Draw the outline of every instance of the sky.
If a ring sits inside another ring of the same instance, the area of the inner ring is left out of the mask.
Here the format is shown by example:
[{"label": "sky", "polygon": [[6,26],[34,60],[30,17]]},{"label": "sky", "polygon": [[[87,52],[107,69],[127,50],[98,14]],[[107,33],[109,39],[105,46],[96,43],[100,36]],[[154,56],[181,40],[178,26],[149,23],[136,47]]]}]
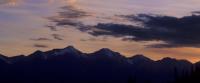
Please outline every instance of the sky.
[{"label": "sky", "polygon": [[37,50],[47,51],[51,49],[68,47],[66,46],[71,45],[84,52],[90,53],[98,50],[102,48],[109,48],[120,53],[126,55],[124,56],[130,57],[136,54],[143,54],[151,59],[158,60],[164,57],[170,57],[180,59],[186,59],[192,62],[200,61],[200,37],[198,37],[200,28],[199,26],[200,18],[199,14],[200,4],[200,0],[1,0],[0,3],[0,53],[9,56],[14,56],[22,54],[27,55]]}]

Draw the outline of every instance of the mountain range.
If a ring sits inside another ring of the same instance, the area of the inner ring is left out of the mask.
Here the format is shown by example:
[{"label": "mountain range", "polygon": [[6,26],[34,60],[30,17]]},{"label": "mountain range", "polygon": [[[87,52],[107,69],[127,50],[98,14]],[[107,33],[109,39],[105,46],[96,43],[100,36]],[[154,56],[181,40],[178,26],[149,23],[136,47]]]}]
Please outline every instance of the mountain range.
[{"label": "mountain range", "polygon": [[[196,72],[200,70],[200,62],[193,64],[186,60],[179,60],[167,57],[160,60],[155,61],[148,58],[143,55],[137,55],[130,57],[125,57],[119,53],[106,48],[101,49],[93,53],[84,53],[78,50],[72,46],[69,46],[63,49],[55,49],[45,52],[41,51],[37,51],[27,56],[23,55],[16,56],[12,57],[7,57],[3,55],[0,55],[0,82],[3,83],[12,83],[10,82],[17,83],[180,83],[189,83],[190,80],[194,78],[199,78]],[[191,82],[194,83],[199,83],[197,82]]]}]

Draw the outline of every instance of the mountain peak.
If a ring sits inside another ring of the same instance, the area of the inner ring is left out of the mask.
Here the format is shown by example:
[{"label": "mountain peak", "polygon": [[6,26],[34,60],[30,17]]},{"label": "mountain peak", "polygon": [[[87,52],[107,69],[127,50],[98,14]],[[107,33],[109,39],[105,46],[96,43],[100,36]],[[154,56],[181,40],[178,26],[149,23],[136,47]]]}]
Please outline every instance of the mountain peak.
[{"label": "mountain peak", "polygon": [[30,59],[46,59],[46,55],[45,52],[38,50],[33,53],[28,56],[32,58]]},{"label": "mountain peak", "polygon": [[159,61],[168,62],[176,62],[177,60],[173,58],[167,57],[166,57],[161,60]]},{"label": "mountain peak", "polygon": [[145,60],[149,59],[148,60],[150,59],[141,54],[136,54],[138,55],[135,55],[129,58],[132,59],[147,59]]},{"label": "mountain peak", "polygon": [[60,52],[66,53],[70,53],[81,54],[82,52],[77,49],[73,46],[69,46],[67,47],[61,50],[63,51]]},{"label": "mountain peak", "polygon": [[0,53],[0,58],[7,58],[7,57],[1,54]]},{"label": "mountain peak", "polygon": [[168,57],[164,57],[166,58],[163,58],[163,60],[176,60],[176,59]]},{"label": "mountain peak", "polygon": [[102,52],[106,52],[108,53],[111,52],[111,53],[115,52],[107,48],[103,48],[98,51]]},{"label": "mountain peak", "polygon": [[55,49],[45,52],[49,55],[46,56],[51,57],[59,56],[72,55],[70,56],[78,55],[78,56],[82,55],[82,52],[78,50],[74,47],[72,46],[68,46],[68,47],[61,49]]},{"label": "mountain peak", "polygon": [[9,62],[8,61],[8,57],[4,56],[5,55],[0,54],[0,64],[3,63]]},{"label": "mountain peak", "polygon": [[41,56],[45,53],[42,51],[38,50],[33,53],[29,55],[31,56]]},{"label": "mountain peak", "polygon": [[32,54],[39,54],[44,52],[40,50],[39,50],[36,51]]},{"label": "mountain peak", "polygon": [[65,50],[69,50],[74,51],[79,51],[73,46],[69,46],[63,49]]},{"label": "mountain peak", "polygon": [[174,63],[179,63],[188,64],[192,64],[192,63],[188,61],[183,59],[179,60],[174,58],[173,58],[168,57],[164,58],[160,60],[156,61],[158,62],[169,63],[173,64]]},{"label": "mountain peak", "polygon": [[134,63],[145,62],[154,61],[150,59],[151,58],[145,57],[145,56],[141,54],[137,54],[137,55],[130,57],[129,60]]},{"label": "mountain peak", "polygon": [[63,49],[77,49],[75,47],[70,45],[71,46],[67,46],[66,48]]},{"label": "mountain peak", "polygon": [[94,54],[100,56],[107,56],[105,57],[109,56],[107,57],[119,56],[120,54],[111,50],[107,48],[104,48],[100,49],[100,50],[95,52]]}]

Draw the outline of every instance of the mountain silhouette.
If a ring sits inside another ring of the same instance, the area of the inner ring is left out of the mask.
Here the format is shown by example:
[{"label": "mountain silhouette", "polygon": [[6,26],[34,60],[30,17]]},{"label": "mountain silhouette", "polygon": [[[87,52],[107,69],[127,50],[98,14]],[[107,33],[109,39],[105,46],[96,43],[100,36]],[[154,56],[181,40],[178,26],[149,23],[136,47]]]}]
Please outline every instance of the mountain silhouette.
[{"label": "mountain silhouette", "polygon": [[[119,53],[106,48],[101,49],[93,53],[84,53],[78,50],[72,46],[69,46],[63,49],[55,49],[45,52],[41,51],[37,51],[27,56],[22,55],[11,57],[7,57],[3,55],[0,55],[0,83],[8,83],[12,82],[17,83],[178,83],[182,81],[188,79],[182,83],[188,83],[188,82],[197,70],[200,70],[200,63],[193,64],[188,61],[184,60],[179,60],[167,57],[157,61],[152,60],[148,58],[143,55],[137,55],[130,57],[125,57]],[[195,74],[196,78],[198,76]]]}]

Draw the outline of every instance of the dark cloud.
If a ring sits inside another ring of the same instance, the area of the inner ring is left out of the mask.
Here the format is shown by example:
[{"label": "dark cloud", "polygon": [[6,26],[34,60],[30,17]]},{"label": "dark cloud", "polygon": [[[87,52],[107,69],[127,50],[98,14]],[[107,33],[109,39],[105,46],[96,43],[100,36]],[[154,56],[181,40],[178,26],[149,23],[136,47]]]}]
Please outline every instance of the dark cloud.
[{"label": "dark cloud", "polygon": [[48,46],[46,45],[38,44],[34,44],[33,47],[42,48],[48,48]]},{"label": "dark cloud", "polygon": [[[49,27],[51,31],[57,31],[57,26],[63,26],[61,27],[65,26],[63,27],[68,26],[72,26],[72,27],[84,32],[89,31],[91,26],[83,24],[80,20],[79,22],[79,19],[84,17],[91,16],[88,13],[82,10],[76,8],[76,7],[69,5],[70,6],[66,6],[62,7],[62,11],[60,13],[59,11],[57,16],[53,16],[48,18],[50,21],[56,23],[52,25],[52,24],[47,25],[48,29]],[[54,39],[59,40],[64,40],[62,35],[56,34],[51,34],[51,37],[52,35]]]},{"label": "dark cloud", "polygon": [[70,6],[66,6],[61,8],[66,11],[60,12],[59,11],[59,15],[65,18],[79,18],[87,16],[89,16],[88,13],[82,10],[75,8],[77,7]]},{"label": "dark cloud", "polygon": [[200,17],[199,15],[195,15],[187,16],[180,18],[170,16],[152,15],[142,14],[138,14],[140,15],[134,15],[126,16],[127,19],[134,22],[140,22],[144,25],[142,26],[136,26],[121,24],[117,24],[109,23],[103,24],[101,23],[96,26],[94,26],[98,29],[91,32],[89,33],[95,36],[108,35],[118,37],[125,37],[126,40],[141,41],[161,41],[165,42],[163,44],[159,44],[151,45],[153,47],[196,47],[200,47]]},{"label": "dark cloud", "polygon": [[46,38],[32,38],[29,40],[38,41],[52,41],[52,39]]},{"label": "dark cloud", "polygon": [[104,41],[104,42],[108,39],[105,37],[103,38],[92,38],[84,39],[80,39],[80,41]]},{"label": "dark cloud", "polygon": [[86,17],[91,16],[89,13],[82,10],[75,8],[77,7],[69,6],[64,6],[66,7],[62,7],[62,12],[58,12],[58,16],[49,17],[48,19],[51,21],[56,23],[53,27],[51,26],[50,25],[51,30],[52,30],[56,31],[53,29],[57,29],[54,27],[58,26],[72,26],[72,27],[84,32],[89,30],[92,28],[90,27],[92,26],[83,24],[83,22],[79,20],[82,18]]},{"label": "dark cloud", "polygon": [[56,27],[57,26],[50,25],[45,26],[47,27],[52,31],[58,31]]},{"label": "dark cloud", "polygon": [[[198,11],[194,11],[191,16],[187,16],[179,18],[171,16],[156,15],[150,14],[145,14],[133,15],[121,16],[132,22],[139,23],[141,24],[137,25],[129,25],[125,24],[107,23],[100,23],[95,26],[86,25],[82,23],[79,19],[85,17],[90,16],[88,12],[83,11],[72,6],[64,6],[62,12],[59,12],[59,15],[54,17],[50,19],[51,21],[56,22],[56,26],[61,26],[68,25],[80,30],[80,31],[87,32],[92,35],[95,36],[107,36],[122,37],[124,41],[125,40],[134,41],[160,41],[164,42],[162,43],[151,45],[151,47],[155,47],[159,48],[166,47],[200,47],[200,36],[199,38],[200,32],[200,16]],[[63,39],[59,36],[55,35],[54,36],[55,39],[61,40]]]},{"label": "dark cloud", "polygon": [[200,11],[193,11],[192,14],[195,15],[200,15]]},{"label": "dark cloud", "polygon": [[57,34],[52,34],[53,38],[57,40],[64,40],[62,37],[64,36]]},{"label": "dark cloud", "polygon": [[61,26],[66,25],[78,27],[83,27],[83,26],[82,22],[78,21],[78,19],[85,17],[90,16],[89,13],[86,12],[82,10],[75,8],[77,7],[69,6],[66,6],[62,7],[63,11],[62,12],[58,12],[58,16],[54,16],[49,18],[48,19],[54,22],[56,22],[56,26]]}]

